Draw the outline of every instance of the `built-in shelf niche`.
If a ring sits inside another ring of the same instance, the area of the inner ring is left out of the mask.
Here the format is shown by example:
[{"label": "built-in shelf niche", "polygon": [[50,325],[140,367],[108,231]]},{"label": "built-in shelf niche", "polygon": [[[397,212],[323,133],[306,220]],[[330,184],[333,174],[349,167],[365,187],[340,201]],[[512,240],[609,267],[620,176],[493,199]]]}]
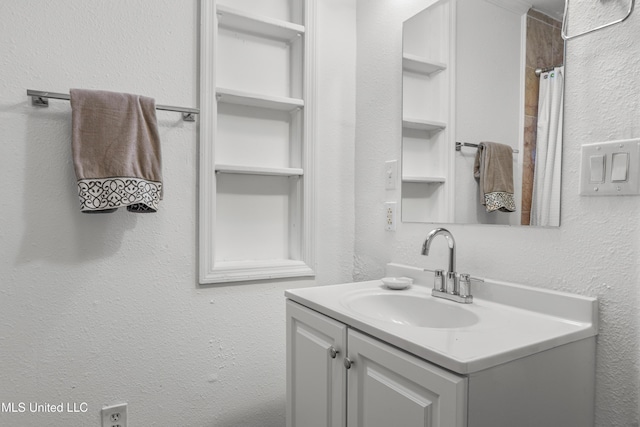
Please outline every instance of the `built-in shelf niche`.
[{"label": "built-in shelf niche", "polygon": [[218,107],[216,137],[216,164],[233,165],[240,168],[269,168],[273,169],[302,168],[302,148],[304,144],[303,121],[304,111],[301,107],[290,111],[279,108],[281,104],[274,105],[274,108],[255,107],[251,105],[229,104],[218,100]]},{"label": "built-in shelf niche", "polygon": [[[219,95],[228,98],[230,102],[248,102],[236,98],[246,97],[259,102],[273,102],[281,104],[284,109],[287,103],[299,104],[302,97],[305,26],[298,24],[256,14],[250,11],[243,11],[223,5],[217,5],[217,55],[216,80]],[[305,0],[292,0],[298,3]]]},{"label": "built-in shelf niche", "polygon": [[228,173],[218,173],[217,180],[215,259],[216,264],[223,262],[236,262],[296,259],[300,254],[296,252],[300,245],[297,240],[301,237],[294,231],[300,226],[296,203],[301,194],[299,179],[281,175]]},{"label": "built-in shelf niche", "polygon": [[314,2],[310,0],[235,0],[231,3],[201,0],[202,14],[201,78],[203,111],[201,115],[200,246],[200,283],[213,283],[309,276],[313,275],[313,223],[311,203],[313,199],[312,146],[313,89],[312,68]]}]

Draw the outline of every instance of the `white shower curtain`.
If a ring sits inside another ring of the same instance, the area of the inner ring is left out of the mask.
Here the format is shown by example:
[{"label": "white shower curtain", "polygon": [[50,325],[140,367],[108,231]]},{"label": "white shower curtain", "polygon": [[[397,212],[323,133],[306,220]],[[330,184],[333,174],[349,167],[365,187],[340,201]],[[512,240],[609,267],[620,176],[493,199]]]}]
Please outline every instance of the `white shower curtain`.
[{"label": "white shower curtain", "polygon": [[541,74],[540,79],[538,113],[536,151],[530,225],[543,226],[559,226],[560,216],[561,156],[562,151],[564,67],[557,67],[552,71]]}]

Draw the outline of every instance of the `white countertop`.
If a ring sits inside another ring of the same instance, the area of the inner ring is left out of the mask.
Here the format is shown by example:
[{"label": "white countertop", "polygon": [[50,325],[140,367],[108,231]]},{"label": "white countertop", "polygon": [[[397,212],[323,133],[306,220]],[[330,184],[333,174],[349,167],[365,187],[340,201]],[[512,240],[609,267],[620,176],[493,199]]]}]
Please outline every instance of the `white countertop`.
[{"label": "white countertop", "polygon": [[401,325],[356,313],[349,309],[344,302],[349,296],[359,292],[402,293],[431,298],[431,289],[426,284],[429,275],[420,269],[411,270],[391,263],[387,271],[414,278],[415,282],[408,290],[389,290],[378,280],[287,290],[285,294],[287,298],[440,366],[461,374],[473,373],[558,346],[597,335],[597,299],[484,279],[484,283],[474,286],[474,302],[470,304],[461,304],[437,298],[433,299],[444,304],[461,305],[478,316],[479,321],[471,326],[449,329]]}]

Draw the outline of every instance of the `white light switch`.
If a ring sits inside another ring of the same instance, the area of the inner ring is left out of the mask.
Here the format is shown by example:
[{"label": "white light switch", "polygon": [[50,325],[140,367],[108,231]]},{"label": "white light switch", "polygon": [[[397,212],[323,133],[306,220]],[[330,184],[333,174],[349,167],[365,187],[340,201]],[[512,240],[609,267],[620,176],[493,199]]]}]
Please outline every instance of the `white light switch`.
[{"label": "white light switch", "polygon": [[618,152],[612,154],[611,181],[614,182],[626,182],[628,179],[629,153]]},{"label": "white light switch", "polygon": [[590,183],[604,183],[605,167],[605,155],[595,155],[590,157]]},{"label": "white light switch", "polygon": [[391,160],[385,162],[385,187],[388,191],[396,188],[396,184],[398,172],[398,164],[397,160]]},{"label": "white light switch", "polygon": [[580,194],[586,196],[640,195],[640,137],[635,139],[621,140],[582,145],[581,152]]}]

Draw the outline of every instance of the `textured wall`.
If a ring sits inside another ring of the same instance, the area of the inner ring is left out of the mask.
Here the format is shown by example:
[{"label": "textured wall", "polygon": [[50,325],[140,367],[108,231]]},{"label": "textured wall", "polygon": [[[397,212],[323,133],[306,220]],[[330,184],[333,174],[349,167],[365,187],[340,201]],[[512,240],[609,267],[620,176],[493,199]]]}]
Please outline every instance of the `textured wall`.
[{"label": "textured wall", "polygon": [[68,102],[52,100],[48,109],[33,108],[25,94],[27,88],[67,93],[70,87],[96,88],[146,94],[164,104],[190,106],[198,104],[198,2],[194,0],[69,0],[52,2],[26,1],[0,1],[0,195],[0,362],[0,402],[88,402],[87,414],[0,414],[0,426],[98,426],[100,406],[127,401],[132,426],[240,426],[279,427],[284,424],[285,384],[284,290],[291,287],[350,281],[354,241],[353,168],[355,105],[355,1],[323,0],[319,2],[319,86],[317,167],[318,171],[317,280],[240,284],[224,287],[198,287],[196,274],[197,150],[197,124],[182,122],[178,113],[158,112],[164,164],[165,198],[157,214],[133,215],[122,210],[110,215],[86,215],[79,212],[70,152],[70,108]]},{"label": "textured wall", "polygon": [[[477,275],[598,297],[600,301],[601,321],[597,355],[596,422],[597,427],[636,427],[639,421],[640,353],[640,292],[639,288],[640,222],[640,197],[602,198],[578,197],[580,144],[640,136],[640,14],[636,11],[626,22],[580,39],[569,41],[566,61],[565,146],[563,162],[562,207],[561,227],[557,229],[539,229],[492,226],[449,225],[458,245],[458,269]],[[445,241],[437,242],[429,258],[421,257],[418,253],[425,236],[434,224],[400,224],[396,233],[385,232],[383,202],[387,200],[399,200],[399,193],[384,189],[384,160],[400,159],[401,22],[432,2],[423,0],[381,0],[374,2],[359,0],[358,5],[357,123],[356,134],[356,255],[355,276],[360,279],[381,277],[385,263],[392,261],[433,268],[446,265]],[[574,22],[575,31],[587,27],[590,23]],[[598,15],[588,20],[604,23],[608,17]]]}]

